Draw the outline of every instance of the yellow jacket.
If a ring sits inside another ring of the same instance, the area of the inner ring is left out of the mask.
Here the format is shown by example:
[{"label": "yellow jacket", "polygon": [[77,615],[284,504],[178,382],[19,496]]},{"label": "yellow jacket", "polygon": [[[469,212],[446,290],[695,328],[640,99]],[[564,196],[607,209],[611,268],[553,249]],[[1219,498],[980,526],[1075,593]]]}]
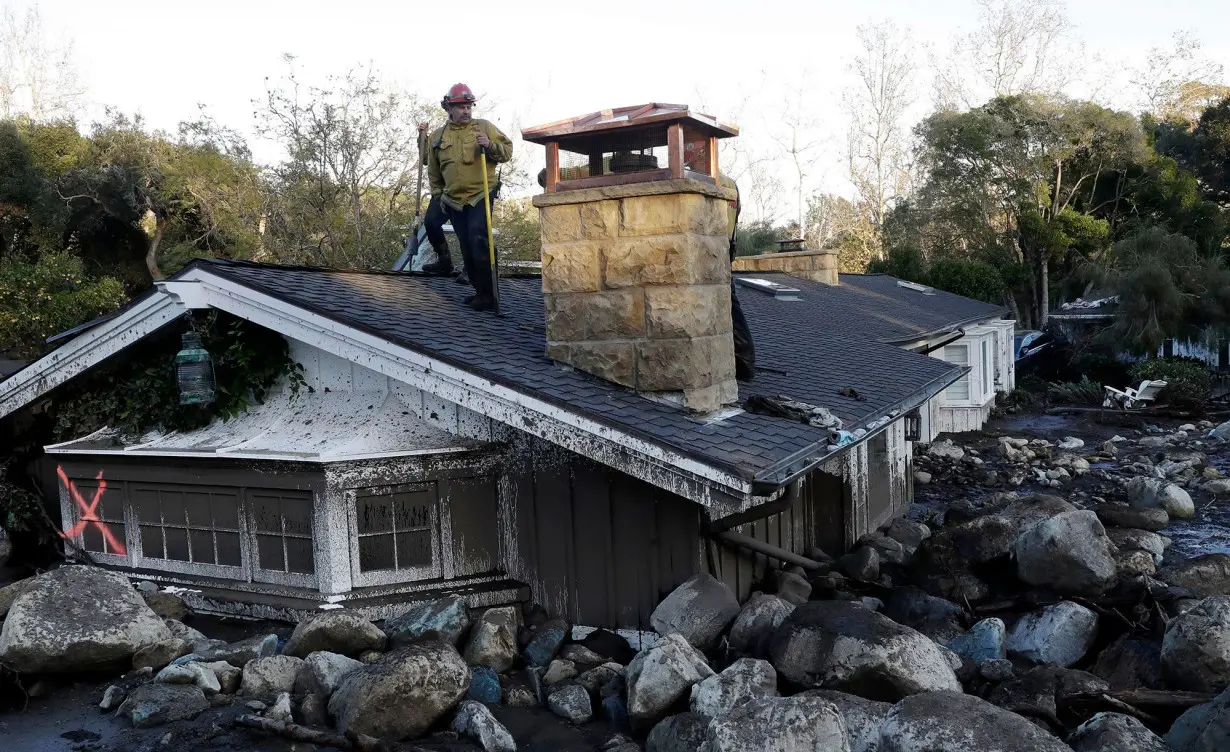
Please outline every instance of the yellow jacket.
[{"label": "yellow jacket", "polygon": [[736,200],[729,202],[728,210],[729,236],[732,240],[735,236],[739,206],[738,205],[738,188],[736,182],[724,173],[719,173],[718,184],[722,187],[733,189],[736,193]]},{"label": "yellow jacket", "polygon": [[442,196],[446,205],[452,204],[455,208],[475,205],[482,200],[483,183],[475,128],[482,128],[492,143],[487,150],[487,177],[489,186],[494,186],[497,178],[496,164],[510,161],[512,154],[512,141],[490,122],[482,119],[476,119],[465,125],[449,123],[432,133],[429,139],[428,168],[431,196]]}]

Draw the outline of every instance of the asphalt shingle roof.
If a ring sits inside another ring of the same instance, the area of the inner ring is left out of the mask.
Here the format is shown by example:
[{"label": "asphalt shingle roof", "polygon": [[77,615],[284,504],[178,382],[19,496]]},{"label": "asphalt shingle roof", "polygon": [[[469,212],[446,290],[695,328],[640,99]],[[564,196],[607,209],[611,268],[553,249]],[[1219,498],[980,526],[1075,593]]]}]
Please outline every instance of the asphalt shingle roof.
[{"label": "asphalt shingle roof", "polygon": [[[750,480],[790,457],[827,440],[825,429],[747,412],[707,425],[691,418],[684,410],[649,400],[627,389],[552,361],[545,356],[544,305],[539,277],[501,279],[501,317],[471,311],[460,302],[470,289],[446,279],[400,273],[335,271],[213,260],[193,262],[233,281],[546,400]],[[808,287],[798,301],[781,301],[758,291],[738,290],[756,343],[758,373],[753,381],[740,384],[740,401],[752,396],[784,394],[831,410],[852,429],[955,380],[961,369],[941,361],[873,341],[865,334],[831,326],[826,298]],[[855,388],[863,400],[840,396],[839,389]]]}]

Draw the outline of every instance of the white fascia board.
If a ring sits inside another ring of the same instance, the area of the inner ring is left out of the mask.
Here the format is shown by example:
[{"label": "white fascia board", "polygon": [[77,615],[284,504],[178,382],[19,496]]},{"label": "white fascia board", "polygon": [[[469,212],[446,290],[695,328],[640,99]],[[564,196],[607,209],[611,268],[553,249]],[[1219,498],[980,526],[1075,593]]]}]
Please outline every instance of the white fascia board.
[{"label": "white fascia board", "polygon": [[754,505],[750,482],[573,412],[456,367],[242,285],[199,267],[180,276],[179,281],[199,283],[204,303],[326,351],[488,417],[608,465],[705,506],[730,508],[730,502],[713,493],[739,498],[739,509]]},{"label": "white fascia board", "polygon": [[44,446],[44,452],[48,454],[89,456],[102,455],[135,457],[236,459],[291,461],[318,464],[365,460],[431,456],[472,451],[465,447],[454,447],[438,449],[395,451],[347,455],[343,454],[314,455],[293,453],[228,451],[218,450],[214,451],[168,450],[145,450],[131,447],[102,449],[72,447],[73,441],[60,444]]},{"label": "white fascia board", "polygon": [[118,316],[80,334],[52,352],[0,383],[0,417],[10,414],[33,401],[57,386],[92,367],[180,316],[188,309],[165,292],[157,292]]}]

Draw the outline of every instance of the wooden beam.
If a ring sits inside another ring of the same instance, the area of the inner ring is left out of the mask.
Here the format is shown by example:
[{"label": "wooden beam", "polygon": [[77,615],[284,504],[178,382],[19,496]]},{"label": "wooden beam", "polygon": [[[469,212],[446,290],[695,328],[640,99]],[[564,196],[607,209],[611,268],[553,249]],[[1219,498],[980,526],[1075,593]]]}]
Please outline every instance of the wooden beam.
[{"label": "wooden beam", "polygon": [[684,175],[684,143],[682,122],[669,125],[668,134],[668,159],[670,172],[673,179],[682,179]]},{"label": "wooden beam", "polygon": [[673,179],[670,170],[664,169],[630,172],[567,180],[561,180],[556,190],[561,191],[585,188],[605,187],[637,183],[659,181]]},{"label": "wooden beam", "polygon": [[709,148],[709,174],[717,183],[719,176],[718,151],[718,139],[711,135],[708,140]]},{"label": "wooden beam", "polygon": [[560,142],[552,142],[546,145],[546,193],[555,193],[560,185]]}]

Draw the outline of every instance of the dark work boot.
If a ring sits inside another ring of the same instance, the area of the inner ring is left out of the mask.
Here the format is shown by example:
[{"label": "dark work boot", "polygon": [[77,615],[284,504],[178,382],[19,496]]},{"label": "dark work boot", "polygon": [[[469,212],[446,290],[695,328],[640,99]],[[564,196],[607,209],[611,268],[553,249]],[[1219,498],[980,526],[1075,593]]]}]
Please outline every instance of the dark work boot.
[{"label": "dark work boot", "polygon": [[476,311],[490,311],[494,310],[494,299],[492,296],[480,295],[475,297],[473,301],[468,305]]},{"label": "dark work boot", "polygon": [[453,271],[453,266],[450,258],[446,256],[440,258],[435,262],[423,266],[422,271],[426,274],[434,276],[450,276]]},{"label": "dark work boot", "polygon": [[464,270],[462,270],[454,277],[454,281],[458,283],[458,284],[469,285],[470,283],[468,276]]}]

